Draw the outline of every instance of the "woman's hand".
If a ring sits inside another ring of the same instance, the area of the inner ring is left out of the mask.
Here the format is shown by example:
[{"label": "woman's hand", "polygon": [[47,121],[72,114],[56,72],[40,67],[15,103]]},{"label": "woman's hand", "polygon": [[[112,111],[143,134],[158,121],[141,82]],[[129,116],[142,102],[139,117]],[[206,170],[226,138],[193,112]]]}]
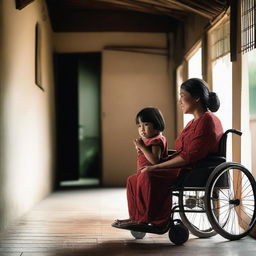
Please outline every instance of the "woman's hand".
[{"label": "woman's hand", "polygon": [[150,166],[145,166],[139,171],[143,172],[148,171],[155,169],[154,165]]}]

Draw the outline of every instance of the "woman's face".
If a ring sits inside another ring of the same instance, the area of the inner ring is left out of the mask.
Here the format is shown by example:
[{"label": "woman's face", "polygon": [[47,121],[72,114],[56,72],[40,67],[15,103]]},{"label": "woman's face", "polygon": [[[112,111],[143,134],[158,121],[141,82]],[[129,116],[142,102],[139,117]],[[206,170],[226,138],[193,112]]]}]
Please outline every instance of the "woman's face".
[{"label": "woman's face", "polygon": [[199,99],[194,98],[190,93],[183,89],[181,89],[180,92],[180,98],[179,100],[180,106],[184,114],[192,114],[198,107],[198,105]]}]

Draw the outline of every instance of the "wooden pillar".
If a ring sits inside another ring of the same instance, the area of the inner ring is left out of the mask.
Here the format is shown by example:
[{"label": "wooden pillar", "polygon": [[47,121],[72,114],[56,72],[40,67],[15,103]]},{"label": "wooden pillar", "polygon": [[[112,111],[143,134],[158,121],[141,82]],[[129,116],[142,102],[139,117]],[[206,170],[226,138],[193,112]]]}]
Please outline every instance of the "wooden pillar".
[{"label": "wooden pillar", "polygon": [[[242,84],[242,59],[241,52],[239,49],[241,49],[241,12],[240,8],[241,4],[239,0],[237,2],[237,19],[236,28],[237,30],[230,33],[235,33],[236,37],[234,40],[236,40],[236,49],[238,49],[238,50],[235,55],[237,55],[235,59],[232,63],[232,77],[233,89],[232,93],[233,109],[233,128],[240,130],[241,128],[241,106]],[[232,155],[233,161],[237,162],[241,162],[241,140],[240,136],[234,135],[233,136],[233,153]],[[233,34],[232,39],[234,36]]]},{"label": "wooden pillar", "polygon": [[208,50],[209,52],[208,43],[208,33],[207,31],[205,32],[204,33],[202,37],[202,78],[206,81],[208,82],[208,58],[209,60],[208,55]]}]

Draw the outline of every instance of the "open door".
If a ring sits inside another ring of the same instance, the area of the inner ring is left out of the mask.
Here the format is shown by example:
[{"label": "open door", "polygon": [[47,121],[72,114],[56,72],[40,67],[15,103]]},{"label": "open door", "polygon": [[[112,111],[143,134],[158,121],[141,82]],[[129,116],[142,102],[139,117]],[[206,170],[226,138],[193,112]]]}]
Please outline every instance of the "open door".
[{"label": "open door", "polygon": [[57,184],[58,182],[68,180],[75,180],[79,178],[79,169],[78,165],[79,161],[78,148],[78,89],[77,85],[78,81],[77,66],[78,66],[77,57],[71,54],[58,54],[55,56],[56,80],[56,88],[55,92],[56,98],[56,145],[57,159],[56,170],[57,168],[56,177]]},{"label": "open door", "polygon": [[101,53],[73,53],[71,54],[56,54],[56,89],[55,93],[56,97],[56,124],[57,132],[56,136],[57,140],[56,146],[57,156],[57,185],[66,186],[95,186],[100,184],[101,168],[101,135],[100,112],[100,84],[101,62]]}]

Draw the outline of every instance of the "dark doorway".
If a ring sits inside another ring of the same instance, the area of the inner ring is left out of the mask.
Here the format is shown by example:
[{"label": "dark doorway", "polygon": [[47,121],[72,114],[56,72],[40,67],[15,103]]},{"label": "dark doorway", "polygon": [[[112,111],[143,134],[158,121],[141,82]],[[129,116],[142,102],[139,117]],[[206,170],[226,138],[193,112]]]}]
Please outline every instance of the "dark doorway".
[{"label": "dark doorway", "polygon": [[101,53],[84,53],[82,54],[56,54],[56,105],[57,149],[57,171],[56,180],[58,186],[96,186],[100,185],[101,177],[101,141],[100,118],[100,86],[101,64]]}]

